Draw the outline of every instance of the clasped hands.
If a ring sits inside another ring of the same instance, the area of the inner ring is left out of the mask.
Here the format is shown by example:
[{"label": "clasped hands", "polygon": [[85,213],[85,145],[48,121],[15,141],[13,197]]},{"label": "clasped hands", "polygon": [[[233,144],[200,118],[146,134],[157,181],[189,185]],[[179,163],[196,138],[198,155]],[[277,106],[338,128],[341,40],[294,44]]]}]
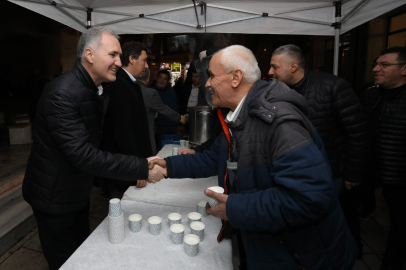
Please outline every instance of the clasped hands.
[{"label": "clasped hands", "polygon": [[189,118],[189,115],[187,114],[183,115],[181,115],[181,118],[180,123],[184,125],[184,124],[188,122]]},{"label": "clasped hands", "polygon": [[149,165],[149,171],[148,180],[147,178],[148,183],[154,183],[158,182],[162,179],[167,176],[167,172],[166,163],[165,159],[162,158],[157,156],[155,156],[147,158]]}]

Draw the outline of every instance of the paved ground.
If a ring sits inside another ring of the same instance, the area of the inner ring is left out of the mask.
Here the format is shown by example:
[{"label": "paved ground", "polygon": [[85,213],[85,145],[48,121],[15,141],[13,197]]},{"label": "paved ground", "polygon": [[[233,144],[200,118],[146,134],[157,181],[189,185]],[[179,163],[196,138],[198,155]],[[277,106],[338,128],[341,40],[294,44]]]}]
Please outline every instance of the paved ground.
[{"label": "paved ground", "polygon": [[[7,252],[7,253],[0,257],[0,270],[49,270],[48,265],[43,254],[38,235],[37,229],[35,229]],[[101,223],[108,213],[108,200],[104,199],[99,193],[99,189],[94,188],[91,196],[90,215],[90,220],[91,232]]]}]

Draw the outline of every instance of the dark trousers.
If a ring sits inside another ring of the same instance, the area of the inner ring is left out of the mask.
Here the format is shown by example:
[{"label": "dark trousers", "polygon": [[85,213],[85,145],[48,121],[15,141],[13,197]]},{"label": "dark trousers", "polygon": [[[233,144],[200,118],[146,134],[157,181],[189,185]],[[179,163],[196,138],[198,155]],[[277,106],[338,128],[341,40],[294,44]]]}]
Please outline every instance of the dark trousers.
[{"label": "dark trousers", "polygon": [[85,240],[90,235],[89,216],[89,202],[85,207],[78,211],[74,212],[54,215],[41,212],[37,210],[33,209],[34,215],[37,222],[39,237],[44,254],[51,270],[58,270],[74,252]]},{"label": "dark trousers", "polygon": [[374,174],[366,177],[365,181],[361,184],[361,194],[363,209],[362,207],[362,212],[367,213],[372,213],[375,211],[376,205],[376,200],[375,195],[376,183]]},{"label": "dark trousers", "polygon": [[382,259],[383,267],[382,269],[403,269],[402,266],[406,260],[406,191],[406,187],[390,186],[382,186],[382,192],[385,199],[389,210],[389,216],[391,225],[390,230],[388,235],[387,248]]},{"label": "dark trousers", "polygon": [[357,244],[359,250],[363,249],[362,248],[360,232],[360,225],[357,208],[359,203],[360,193],[360,188],[356,187],[349,190],[344,187],[339,197],[340,203],[347,222],[347,224]]}]

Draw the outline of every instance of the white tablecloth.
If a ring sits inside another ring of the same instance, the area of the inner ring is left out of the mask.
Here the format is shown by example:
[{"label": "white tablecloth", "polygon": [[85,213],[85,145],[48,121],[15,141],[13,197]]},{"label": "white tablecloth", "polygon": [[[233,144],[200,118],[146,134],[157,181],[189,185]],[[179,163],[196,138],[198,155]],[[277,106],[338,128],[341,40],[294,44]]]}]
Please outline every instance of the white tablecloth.
[{"label": "white tablecloth", "polygon": [[[125,238],[123,243],[114,245],[108,241],[108,222],[107,218],[100,224],[60,269],[65,270],[138,270],[158,270],[162,269],[191,270],[233,269],[232,260],[232,245],[230,240],[224,240],[217,244],[217,236],[221,227],[221,221],[211,216],[202,217],[202,222],[206,224],[204,240],[199,244],[199,252],[197,256],[190,258],[183,252],[183,245],[175,245],[171,243],[167,214],[175,212],[182,214],[182,224],[186,227],[185,234],[191,233],[187,220],[187,213],[196,211],[196,202],[205,198],[204,189],[211,186],[217,185],[217,176],[203,179],[164,179],[156,184],[149,184],[145,187],[140,189],[131,186],[125,193],[121,202],[125,217]],[[163,218],[161,235],[153,236],[149,233],[147,219],[155,215]],[[141,232],[133,233],[128,228],[128,216],[136,212],[143,216]],[[171,155],[172,148],[176,145],[167,145],[158,153],[162,158]]]},{"label": "white tablecloth", "polygon": [[[196,207],[177,207],[152,204],[140,202],[122,201],[122,205],[126,221],[125,238],[123,243],[114,245],[109,243],[108,236],[108,219],[106,218],[68,260],[60,269],[63,270],[100,270],[104,269],[115,270],[136,270],[183,269],[192,270],[233,269],[232,262],[232,249],[230,240],[224,240],[218,244],[216,239],[221,226],[221,221],[211,216],[202,217],[202,222],[206,224],[204,240],[199,243],[199,254],[195,257],[188,257],[183,250],[183,245],[175,245],[171,242],[167,214],[174,212],[182,214],[182,223],[185,227],[185,234],[190,233],[190,228],[187,221],[187,215],[189,212],[196,211]],[[153,236],[149,233],[147,221],[149,217],[155,215],[159,216],[163,219],[161,234],[157,236]],[[129,214],[138,213],[143,216],[141,232],[136,233],[132,233],[129,229],[127,222]]]}]

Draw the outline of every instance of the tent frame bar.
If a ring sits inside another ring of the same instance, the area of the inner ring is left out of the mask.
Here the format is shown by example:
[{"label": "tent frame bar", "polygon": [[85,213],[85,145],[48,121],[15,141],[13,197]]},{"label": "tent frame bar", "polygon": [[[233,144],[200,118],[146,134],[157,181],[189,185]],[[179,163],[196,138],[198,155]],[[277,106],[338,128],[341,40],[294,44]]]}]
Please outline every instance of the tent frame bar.
[{"label": "tent frame bar", "polygon": [[25,2],[31,2],[41,4],[47,5],[51,5],[60,7],[64,7],[74,9],[85,11],[87,11],[87,8],[63,4],[54,2],[55,1],[48,1],[50,0],[45,1],[39,0],[20,0],[18,1]]},{"label": "tent frame bar", "polygon": [[[256,12],[242,10],[240,9],[232,8],[221,6],[209,4],[207,4],[208,7],[212,7],[226,10],[239,12],[249,14],[256,15],[260,17],[264,17],[264,14],[266,14],[267,17],[284,19],[302,22],[310,23],[315,24],[326,25],[330,26],[332,24],[331,23],[320,21],[310,20],[297,18],[286,16],[281,16],[269,15],[269,13],[260,13]],[[237,20],[232,20],[209,25],[207,26],[226,24],[232,22],[239,21],[242,19],[235,19]],[[256,18],[258,17],[249,17],[249,19]]]},{"label": "tent frame bar", "polygon": [[[127,15],[130,17],[121,19],[98,24],[93,26],[95,27],[98,26],[102,26],[126,21],[141,18],[146,18],[151,19],[168,22],[176,24],[189,26],[196,27],[195,25],[181,23],[179,22],[162,19],[155,18],[150,16],[167,12],[183,9],[193,7],[193,4],[183,6],[179,7],[160,11],[148,14],[131,15],[129,14],[119,14],[122,15]],[[98,9],[93,11],[98,12]],[[104,12],[107,13],[109,12]]]},{"label": "tent frame bar", "polygon": [[[86,27],[86,24],[77,18],[72,14],[63,8],[57,3],[53,1],[49,0],[48,1],[49,3],[57,9],[69,17],[74,20],[78,23],[84,27]],[[86,11],[88,10],[86,9],[85,9]]]},{"label": "tent frame bar", "polygon": [[288,13],[300,11],[310,10],[322,8],[331,7],[331,6],[330,2],[329,4],[325,4],[317,6],[308,7],[306,8],[302,8],[294,9],[290,10],[277,13],[273,14],[276,15],[284,14]]},{"label": "tent frame bar", "polygon": [[342,18],[340,22],[342,25],[343,23],[343,22],[347,20],[358,8],[366,2],[369,0],[362,0],[355,6],[343,17]]}]

